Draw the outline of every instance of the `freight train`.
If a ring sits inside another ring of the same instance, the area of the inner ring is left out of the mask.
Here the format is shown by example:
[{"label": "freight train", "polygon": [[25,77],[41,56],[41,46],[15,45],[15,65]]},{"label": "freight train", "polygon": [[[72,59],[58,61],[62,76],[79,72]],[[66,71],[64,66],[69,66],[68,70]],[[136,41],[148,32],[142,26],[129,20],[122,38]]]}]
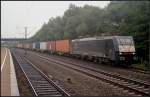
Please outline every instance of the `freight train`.
[{"label": "freight train", "polygon": [[111,63],[114,65],[126,65],[128,66],[132,64],[133,63],[133,59],[135,52],[134,42],[132,36],[103,36],[99,37],[94,37],[78,39],[70,40],[62,40],[48,41],[42,42],[24,43],[20,43],[15,46],[18,48],[20,48],[34,50],[42,52],[46,52],[55,53],[62,55],[66,55],[78,57],[79,58],[90,59],[98,62]]}]

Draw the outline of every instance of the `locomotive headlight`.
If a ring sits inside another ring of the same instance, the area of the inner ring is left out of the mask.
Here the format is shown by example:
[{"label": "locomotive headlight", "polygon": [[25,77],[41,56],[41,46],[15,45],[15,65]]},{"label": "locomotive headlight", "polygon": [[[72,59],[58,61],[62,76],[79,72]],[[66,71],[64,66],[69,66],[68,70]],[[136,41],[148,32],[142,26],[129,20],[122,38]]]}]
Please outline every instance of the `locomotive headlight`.
[{"label": "locomotive headlight", "polygon": [[133,52],[133,56],[135,53],[136,52]]},{"label": "locomotive headlight", "polygon": [[118,53],[121,55],[122,53],[123,52]]}]

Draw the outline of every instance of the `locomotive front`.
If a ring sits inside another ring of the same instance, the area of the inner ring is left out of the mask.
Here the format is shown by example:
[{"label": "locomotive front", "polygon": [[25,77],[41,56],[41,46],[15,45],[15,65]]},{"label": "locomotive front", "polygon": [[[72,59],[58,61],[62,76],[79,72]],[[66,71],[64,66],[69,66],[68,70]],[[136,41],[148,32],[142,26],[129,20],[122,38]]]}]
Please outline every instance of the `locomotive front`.
[{"label": "locomotive front", "polygon": [[130,36],[121,36],[116,38],[117,48],[117,52],[119,53],[115,54],[118,56],[116,56],[120,64],[124,64],[125,62],[125,65],[131,65],[133,61],[133,58],[135,54],[135,48],[133,38]]}]

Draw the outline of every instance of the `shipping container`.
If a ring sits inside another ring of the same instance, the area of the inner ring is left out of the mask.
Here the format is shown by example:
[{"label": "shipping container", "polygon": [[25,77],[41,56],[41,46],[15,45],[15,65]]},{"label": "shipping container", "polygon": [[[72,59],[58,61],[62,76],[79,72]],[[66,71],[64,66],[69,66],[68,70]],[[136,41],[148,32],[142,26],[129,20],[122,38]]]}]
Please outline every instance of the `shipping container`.
[{"label": "shipping container", "polygon": [[36,42],[35,45],[35,49],[38,50],[40,49],[40,42]]},{"label": "shipping container", "polygon": [[48,51],[55,52],[56,48],[56,44],[55,46],[56,42],[54,41],[48,41],[47,43],[46,41],[47,49]]},{"label": "shipping container", "polygon": [[19,48],[19,44],[16,44],[15,47],[18,48]]},{"label": "shipping container", "polygon": [[22,43],[22,47],[25,48],[26,48],[26,44],[24,43]]},{"label": "shipping container", "polygon": [[29,43],[29,49],[33,49],[33,43]]},{"label": "shipping container", "polygon": [[23,47],[21,43],[18,43],[17,46],[17,48],[22,48]]},{"label": "shipping container", "polygon": [[28,49],[29,49],[29,43],[25,43],[25,48]]},{"label": "shipping container", "polygon": [[46,46],[46,42],[40,42],[40,50],[46,50],[47,44]]},{"label": "shipping container", "polygon": [[20,47],[23,48],[23,43],[22,44],[21,42]]},{"label": "shipping container", "polygon": [[69,53],[70,53],[71,48],[70,45],[70,40],[60,40],[56,41],[56,52]]},{"label": "shipping container", "polygon": [[37,49],[35,47],[35,43],[33,43],[33,49]]}]

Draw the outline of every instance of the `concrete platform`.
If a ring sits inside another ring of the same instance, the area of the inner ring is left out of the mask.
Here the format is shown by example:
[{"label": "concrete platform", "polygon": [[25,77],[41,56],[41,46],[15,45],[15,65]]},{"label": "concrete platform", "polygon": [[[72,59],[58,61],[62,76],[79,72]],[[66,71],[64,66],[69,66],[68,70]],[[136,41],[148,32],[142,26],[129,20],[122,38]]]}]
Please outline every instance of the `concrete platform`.
[{"label": "concrete platform", "polygon": [[16,75],[13,62],[11,54],[9,49],[5,48],[1,48],[1,96],[19,96],[18,84],[17,83]]}]

